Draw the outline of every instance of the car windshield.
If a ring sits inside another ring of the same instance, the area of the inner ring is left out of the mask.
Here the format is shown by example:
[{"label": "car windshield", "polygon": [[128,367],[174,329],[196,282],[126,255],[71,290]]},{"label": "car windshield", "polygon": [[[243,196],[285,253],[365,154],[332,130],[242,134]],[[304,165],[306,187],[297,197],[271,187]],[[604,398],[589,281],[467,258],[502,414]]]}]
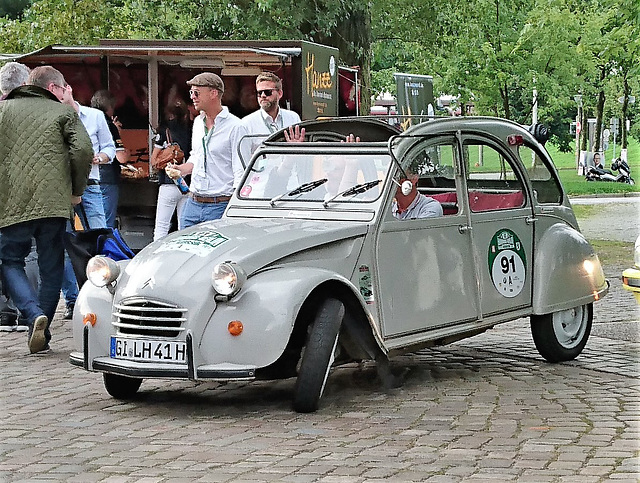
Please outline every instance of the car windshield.
[{"label": "car windshield", "polygon": [[[382,182],[386,176],[392,161],[387,153],[374,154],[370,153],[360,154],[351,153],[343,154],[330,153],[320,154],[283,154],[265,153],[257,158],[251,166],[244,182],[239,191],[239,197],[245,199],[265,199],[272,202],[301,201],[326,202],[330,200],[331,204],[350,202],[369,202],[377,199],[381,191]],[[365,184],[368,189],[350,189]]]}]

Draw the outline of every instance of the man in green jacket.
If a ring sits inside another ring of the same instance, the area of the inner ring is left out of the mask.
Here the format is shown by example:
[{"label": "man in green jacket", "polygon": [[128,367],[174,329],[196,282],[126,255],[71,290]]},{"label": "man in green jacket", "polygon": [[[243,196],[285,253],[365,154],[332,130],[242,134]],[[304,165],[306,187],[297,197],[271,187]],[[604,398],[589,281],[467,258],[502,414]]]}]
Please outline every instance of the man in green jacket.
[{"label": "man in green jacket", "polygon": [[[58,303],[62,279],[64,254],[63,238],[66,222],[70,218],[71,206],[80,202],[92,163],[93,151],[90,139],[77,114],[72,108],[61,103],[66,83],[62,73],[49,66],[40,66],[31,71],[27,85],[14,89],[0,105],[0,179],[4,183],[0,193],[0,253],[2,277],[10,296],[30,325],[28,344],[31,353],[47,350],[50,337],[49,327]],[[33,238],[36,242],[40,282],[39,298],[29,282],[24,269],[24,261],[30,250]]]}]

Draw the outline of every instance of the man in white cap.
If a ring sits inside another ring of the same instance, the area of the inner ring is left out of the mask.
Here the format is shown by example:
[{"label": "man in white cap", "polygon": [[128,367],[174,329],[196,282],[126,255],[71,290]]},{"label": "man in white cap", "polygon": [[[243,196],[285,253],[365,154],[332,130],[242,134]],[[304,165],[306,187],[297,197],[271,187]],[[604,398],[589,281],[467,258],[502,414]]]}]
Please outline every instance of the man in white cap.
[{"label": "man in white cap", "polygon": [[233,192],[240,182],[244,169],[238,153],[238,147],[240,140],[246,131],[239,118],[229,112],[227,106],[222,106],[221,99],[224,92],[224,85],[222,79],[214,73],[206,72],[197,75],[186,83],[191,87],[189,93],[194,106],[201,113],[194,121],[192,136],[192,150],[185,164],[175,166],[183,176],[191,174],[190,193],[182,212],[180,225],[185,228],[206,221],[217,219],[221,217]]}]

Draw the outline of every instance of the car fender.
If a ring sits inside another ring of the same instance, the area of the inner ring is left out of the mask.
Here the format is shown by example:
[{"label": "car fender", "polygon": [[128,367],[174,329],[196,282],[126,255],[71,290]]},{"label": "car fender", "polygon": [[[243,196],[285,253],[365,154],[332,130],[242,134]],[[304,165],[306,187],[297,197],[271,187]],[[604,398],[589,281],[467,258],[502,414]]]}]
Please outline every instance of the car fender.
[{"label": "car fender", "polygon": [[[195,364],[236,364],[244,366],[266,367],[274,362],[282,355],[288,342],[300,309],[314,289],[328,281],[334,281],[343,285],[345,289],[358,293],[349,280],[334,272],[322,269],[306,267],[277,267],[256,274],[248,279],[238,295],[227,302],[219,302],[204,331],[197,351],[203,359]],[[232,336],[227,326],[233,321],[241,321],[243,329],[240,335]]]},{"label": "car fender", "polygon": [[[108,356],[110,348],[110,337],[113,332],[113,327],[111,323],[113,306],[113,296],[107,288],[94,286],[91,282],[85,282],[82,287],[76,301],[72,322],[74,347],[85,360],[85,366],[90,366],[92,360],[97,357]],[[85,369],[92,370],[91,366]],[[85,316],[88,320],[85,324]]]},{"label": "car fender", "polygon": [[538,315],[568,309],[595,301],[606,294],[608,290],[608,284],[597,255],[589,243],[579,231],[564,223],[556,223],[548,228],[537,243],[534,262],[533,313]]}]

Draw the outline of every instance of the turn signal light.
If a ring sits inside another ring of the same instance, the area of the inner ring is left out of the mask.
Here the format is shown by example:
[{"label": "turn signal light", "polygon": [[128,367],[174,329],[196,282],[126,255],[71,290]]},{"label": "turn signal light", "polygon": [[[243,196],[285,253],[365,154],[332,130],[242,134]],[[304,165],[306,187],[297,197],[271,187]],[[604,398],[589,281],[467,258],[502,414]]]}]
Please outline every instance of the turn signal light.
[{"label": "turn signal light", "polygon": [[233,320],[235,321],[231,321],[228,325],[228,329],[229,333],[233,336],[238,336],[242,333],[243,329],[243,325],[241,321]]},{"label": "turn signal light", "polygon": [[83,318],[83,324],[85,325],[89,324],[92,326],[96,325],[97,319],[96,314],[92,313],[87,313]]}]

